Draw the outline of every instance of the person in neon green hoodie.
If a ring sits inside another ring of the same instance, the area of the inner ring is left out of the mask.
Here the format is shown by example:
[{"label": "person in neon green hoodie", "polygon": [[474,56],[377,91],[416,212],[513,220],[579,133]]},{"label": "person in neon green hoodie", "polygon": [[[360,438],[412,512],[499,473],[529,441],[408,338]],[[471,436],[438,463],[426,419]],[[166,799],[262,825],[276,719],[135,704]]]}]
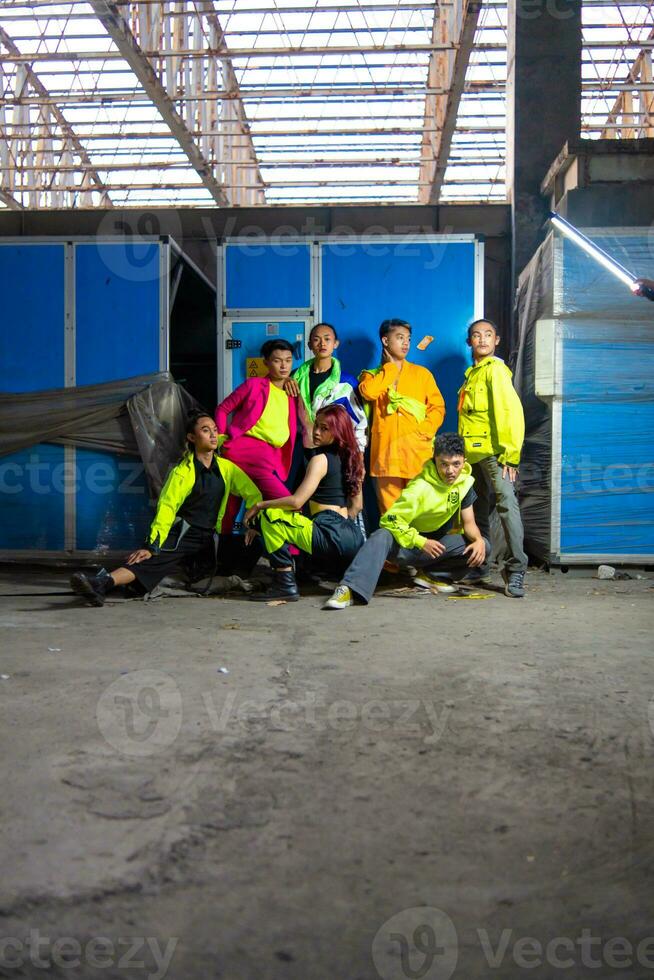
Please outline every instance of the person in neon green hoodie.
[{"label": "person in neon green hoodie", "polygon": [[453,591],[451,587],[441,585],[428,574],[434,572],[461,579],[484,562],[489,548],[475,522],[473,508],[475,497],[471,467],[465,460],[463,439],[454,432],[436,436],[433,459],[426,463],[418,476],[409,482],[397,500],[381,518],[379,529],[372,534],[353,560],[335,591],[323,606],[328,609],[342,609],[354,604],[355,598],[367,604],[372,597],[385,561],[390,559],[402,566],[412,566],[424,570],[414,578],[415,584],[441,591]]},{"label": "person in neon green hoodie", "polygon": [[245,473],[234,463],[217,455],[219,436],[214,420],[203,411],[192,411],[187,418],[187,450],[179,463],[171,470],[160,493],[156,512],[145,546],[132,553],[127,559],[126,564],[110,573],[103,569],[93,577],[77,571],[70,579],[72,590],[92,606],[103,606],[107,592],[117,586],[127,585],[137,581],[145,593],[151,591],[164,577],[177,571],[183,559],[200,553],[213,544],[214,531],[220,532],[230,492],[242,498],[248,508],[261,501],[261,493]]},{"label": "person in neon green hoodie", "polygon": [[[491,500],[494,493],[497,512],[503,528],[506,546],[500,558],[503,562],[502,575],[505,582],[505,595],[518,598],[524,596],[524,581],[528,560],[523,548],[524,532],[515,486],[525,430],[522,405],[511,381],[512,371],[494,354],[500,339],[495,324],[483,318],[472,323],[468,329],[467,342],[473,353],[473,365],[466,371],[464,383],[459,390],[459,432],[465,441],[466,458],[472,466],[476,492],[475,517],[483,535],[489,539]],[[479,571],[484,575],[488,570],[484,568]]]}]

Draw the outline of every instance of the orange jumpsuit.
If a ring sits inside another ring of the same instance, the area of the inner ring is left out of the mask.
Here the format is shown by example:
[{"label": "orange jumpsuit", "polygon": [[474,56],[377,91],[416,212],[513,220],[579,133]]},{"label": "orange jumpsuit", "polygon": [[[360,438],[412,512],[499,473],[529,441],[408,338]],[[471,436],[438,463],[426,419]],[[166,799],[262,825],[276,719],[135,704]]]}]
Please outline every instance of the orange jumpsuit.
[{"label": "orange jumpsuit", "polygon": [[[380,511],[384,514],[396,500],[410,480],[417,476],[426,461],[432,457],[434,437],[445,416],[444,400],[430,371],[418,365],[405,361],[400,366],[388,361],[378,373],[362,372],[359,385],[360,394],[367,401],[372,403],[370,473],[374,477]],[[397,383],[397,395],[404,395],[424,404],[427,416],[420,422],[404,405],[389,413],[389,391]]]}]

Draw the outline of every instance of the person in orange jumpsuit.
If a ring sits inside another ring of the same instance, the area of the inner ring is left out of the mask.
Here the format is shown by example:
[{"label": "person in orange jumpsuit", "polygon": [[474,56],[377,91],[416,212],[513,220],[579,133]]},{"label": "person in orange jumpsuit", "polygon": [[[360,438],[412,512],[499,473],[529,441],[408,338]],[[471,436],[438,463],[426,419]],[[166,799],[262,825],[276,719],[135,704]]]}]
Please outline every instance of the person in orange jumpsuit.
[{"label": "person in orange jumpsuit", "polygon": [[363,371],[359,378],[359,393],[372,407],[370,474],[374,478],[380,513],[384,514],[398,498],[409,481],[419,474],[424,464],[432,457],[433,439],[445,416],[444,400],[430,371],[407,360],[411,339],[411,327],[406,321],[398,319],[383,320],[379,329],[382,351],[380,368]]}]

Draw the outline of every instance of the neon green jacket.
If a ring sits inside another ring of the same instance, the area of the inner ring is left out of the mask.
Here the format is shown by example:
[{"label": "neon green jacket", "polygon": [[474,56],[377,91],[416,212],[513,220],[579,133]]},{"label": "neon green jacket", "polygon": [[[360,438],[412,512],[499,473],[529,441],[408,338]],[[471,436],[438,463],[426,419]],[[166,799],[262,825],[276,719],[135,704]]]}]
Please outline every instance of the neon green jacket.
[{"label": "neon green jacket", "polygon": [[458,410],[459,414],[458,432],[464,438],[467,462],[473,463],[490,456],[496,456],[501,465],[518,466],[525,432],[524,415],[521,402],[512,384],[512,373],[500,358],[489,356],[466,370],[464,383],[459,390]]},{"label": "neon green jacket", "polygon": [[[196,478],[193,452],[188,452],[181,461],[171,470],[161,491],[154,520],[151,526],[148,541],[156,553],[167,538],[179,509],[194,487]],[[225,485],[225,492],[217,515],[216,530],[220,531],[230,493],[243,498],[247,508],[262,500],[261,492],[239,466],[228,460],[220,457],[216,454],[215,458]]]},{"label": "neon green jacket", "polygon": [[434,460],[429,460],[418,475],[407,485],[398,499],[380,519],[380,525],[391,533],[399,545],[404,548],[422,548],[427,539],[419,533],[422,531],[435,531],[460,512],[461,503],[474,483],[469,462],[465,463],[459,476],[453,484],[446,484],[440,479]]}]

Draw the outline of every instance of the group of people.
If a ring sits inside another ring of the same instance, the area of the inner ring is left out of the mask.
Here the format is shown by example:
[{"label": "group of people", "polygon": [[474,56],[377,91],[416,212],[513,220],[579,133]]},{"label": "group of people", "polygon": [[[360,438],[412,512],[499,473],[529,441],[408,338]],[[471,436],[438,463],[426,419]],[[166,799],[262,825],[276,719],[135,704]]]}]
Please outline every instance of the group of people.
[{"label": "group of people", "polygon": [[[515,484],[524,434],[524,415],[507,366],[494,354],[500,339],[496,326],[486,318],[473,322],[466,333],[473,358],[458,393],[458,433],[439,433],[446,407],[431,371],[408,360],[412,327],[402,319],[387,319],[379,327],[381,354],[379,366],[362,371],[358,380],[343,371],[335,352],[340,344],[336,329],[328,322],[314,325],[308,341],[313,357],[293,372],[293,346],[282,338],[269,339],[260,350],[267,374],[246,380],[217,406],[214,417],[196,410],[187,419],[187,447],[182,459],[172,469],[162,489],[147,541],[118,569],[92,575],[77,571],[71,578],[72,589],[91,604],[101,606],[112,587],[135,583],[147,593],[185,561],[212,547],[216,530],[224,541],[244,505],[245,545],[261,544],[273,571],[272,587],[250,599],[296,601],[300,597],[297,582],[300,573],[341,578],[324,608],[339,609],[370,601],[384,567],[413,569],[415,586],[452,592],[454,582],[480,582],[488,573],[490,550],[490,513],[494,504],[504,532],[504,547],[500,559],[507,597],[523,597],[527,558],[523,549],[523,531]],[[362,520],[365,455],[369,440],[369,472],[374,481],[381,526],[366,539]],[[304,454],[303,477],[295,487],[290,479],[296,439],[301,437]]]}]

